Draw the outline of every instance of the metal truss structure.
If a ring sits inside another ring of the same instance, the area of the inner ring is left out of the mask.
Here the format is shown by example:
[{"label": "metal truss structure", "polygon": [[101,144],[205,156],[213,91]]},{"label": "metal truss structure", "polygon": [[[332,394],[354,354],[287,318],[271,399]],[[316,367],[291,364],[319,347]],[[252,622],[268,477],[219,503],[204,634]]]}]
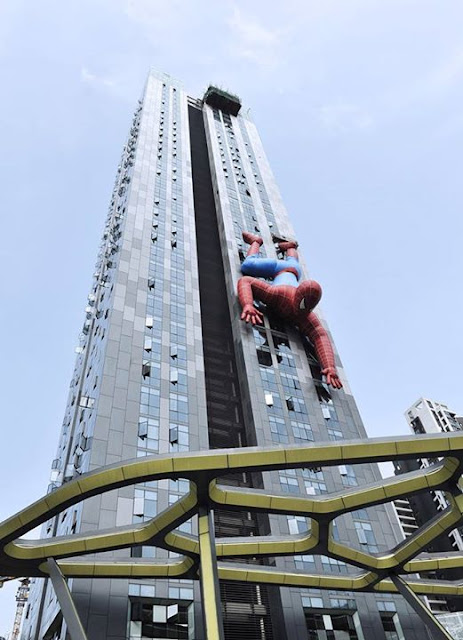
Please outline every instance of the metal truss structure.
[{"label": "metal truss structure", "polygon": [[[435,539],[463,523],[463,497],[460,480],[463,472],[463,435],[458,434],[434,435],[340,441],[299,446],[265,448],[255,447],[148,456],[101,468],[75,478],[0,524],[0,574],[8,578],[28,576],[51,577],[72,639],[86,638],[64,578],[78,577],[147,579],[176,577],[201,580],[203,608],[207,640],[223,638],[218,581],[222,579],[285,586],[349,591],[400,592],[428,625],[435,638],[451,637],[420,601],[419,595],[463,595],[463,582],[421,579],[411,575],[405,582],[403,575],[463,566],[463,553],[427,554],[422,552]],[[125,486],[168,478],[189,480],[190,492],[155,517],[141,524],[38,540],[25,539],[21,536],[73,505],[93,496]],[[389,552],[373,554],[345,545],[333,538],[333,521],[342,514],[431,490],[444,491],[449,507]],[[433,465],[424,469],[333,493],[314,496],[271,494],[264,490],[233,487],[220,484],[220,479],[232,474],[379,462],[419,458],[423,456],[437,460]],[[297,535],[242,538],[214,538],[213,513],[214,508],[236,510],[259,511],[267,514],[300,515],[310,519],[310,531]],[[321,574],[282,570],[272,566],[225,562],[227,558],[266,558],[309,553],[327,556],[359,568],[357,572],[340,575]],[[101,560],[88,554],[137,546],[151,545],[181,554],[180,558],[167,562],[132,557]],[[184,534],[177,527],[198,515],[198,535]]]}]

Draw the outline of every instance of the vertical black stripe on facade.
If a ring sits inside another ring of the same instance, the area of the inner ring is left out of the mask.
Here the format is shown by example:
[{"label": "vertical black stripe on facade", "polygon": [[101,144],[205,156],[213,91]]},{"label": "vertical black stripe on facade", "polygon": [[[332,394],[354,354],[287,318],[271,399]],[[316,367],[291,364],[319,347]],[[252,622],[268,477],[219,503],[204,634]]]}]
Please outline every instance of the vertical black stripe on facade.
[{"label": "vertical black stripe on facade", "polygon": [[[209,440],[209,448],[227,448],[248,446],[242,408],[243,400],[237,370],[230,315],[209,160],[202,110],[189,105],[189,116],[192,170],[203,344]],[[283,638],[281,601],[278,589],[230,582],[221,581],[221,596],[225,636],[226,640],[255,640]],[[216,535],[220,537],[229,537],[258,535],[268,531],[268,518],[266,524],[248,512],[215,510]],[[251,480],[238,474],[234,477],[229,476],[223,481],[232,484],[251,487]]]},{"label": "vertical black stripe on facade", "polygon": [[241,406],[242,402],[236,365],[231,325],[215,204],[209,165],[209,159],[202,111],[189,105],[191,153],[199,277],[201,313],[205,370],[209,439],[209,448],[238,447],[247,445],[244,423]]}]

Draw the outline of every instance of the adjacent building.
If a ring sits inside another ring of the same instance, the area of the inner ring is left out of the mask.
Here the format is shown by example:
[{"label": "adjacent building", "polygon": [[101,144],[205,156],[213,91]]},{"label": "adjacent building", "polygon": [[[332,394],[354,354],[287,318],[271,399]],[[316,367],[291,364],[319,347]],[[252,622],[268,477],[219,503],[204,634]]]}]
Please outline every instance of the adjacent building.
[{"label": "adjacent building", "polygon": [[450,410],[447,405],[430,399],[420,398],[405,413],[405,417],[410,428],[417,434],[451,432],[459,431],[463,430],[463,417],[458,415],[457,412]]},{"label": "adjacent building", "polygon": [[[448,433],[463,430],[463,419],[456,412],[449,409],[447,405],[427,398],[420,398],[412,406],[408,408],[404,415],[410,428],[415,434]],[[438,513],[447,508],[448,504],[443,491],[433,491],[425,494],[416,494],[406,499],[396,500],[394,504],[404,536],[407,537],[429,521]],[[463,550],[463,531],[458,528],[451,531],[448,535],[437,538],[428,548],[428,552],[449,552]],[[436,597],[424,599],[433,612],[461,610],[463,606],[462,598],[453,598]],[[404,473],[428,467],[436,461],[433,459],[421,458],[415,461],[411,460],[394,464],[396,474]],[[447,579],[457,579],[461,578],[459,570],[436,573],[436,577]]]},{"label": "adjacent building", "polygon": [[[262,255],[277,256],[276,238],[295,238],[256,128],[237,97],[211,86],[202,99],[190,98],[179,81],[152,70],[134,116],[118,169],[85,313],[76,363],[57,451],[52,467],[50,490],[87,471],[135,457],[180,451],[349,439],[367,436],[337,353],[336,362],[344,388],[335,390],[325,384],[312,345],[293,328],[267,313],[263,326],[253,327],[241,322],[236,289],[246,248],[241,238],[244,230],[263,237]],[[386,594],[344,593],[221,582],[221,595],[226,640],[318,639],[420,639],[426,636],[422,623],[401,598]],[[72,579],[69,586],[90,640],[143,640],[149,638],[203,639],[198,583],[184,580],[147,580]],[[167,480],[128,487],[86,500],[45,524],[44,535],[55,536],[146,521],[188,491],[182,481]],[[376,464],[237,475],[226,481],[244,487],[264,486],[270,490],[310,496],[381,479]],[[401,535],[390,504],[344,514],[335,523],[336,537],[373,554],[395,547]],[[33,579],[22,640],[64,640],[67,631],[49,580]],[[217,536],[277,535],[307,531],[306,518],[258,515],[243,511],[214,513]],[[273,565],[340,574],[358,571],[342,562],[322,556],[304,555],[291,559],[269,559]],[[166,558],[169,552],[146,546],[132,548],[132,556]],[[182,524],[183,531],[195,532],[195,521]]]}]

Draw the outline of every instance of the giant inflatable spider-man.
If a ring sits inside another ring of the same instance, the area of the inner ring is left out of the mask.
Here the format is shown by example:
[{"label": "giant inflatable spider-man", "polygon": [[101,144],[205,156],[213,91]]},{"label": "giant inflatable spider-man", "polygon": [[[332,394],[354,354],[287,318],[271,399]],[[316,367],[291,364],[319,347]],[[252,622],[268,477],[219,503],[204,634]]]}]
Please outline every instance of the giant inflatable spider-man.
[{"label": "giant inflatable spider-man", "polygon": [[[240,268],[244,275],[238,282],[238,295],[242,310],[241,319],[253,325],[263,324],[263,315],[254,305],[255,300],[260,301],[287,321],[298,326],[301,333],[307,337],[313,345],[327,383],[337,389],[343,387],[336,369],[333,349],[328,335],[313,310],[320,300],[322,292],[320,285],[316,281],[309,280],[299,283],[301,276],[301,268],[299,264],[297,251],[298,243],[291,241],[282,241],[278,242],[279,250],[286,254],[285,260],[270,259],[259,257],[259,251],[263,241],[259,236],[243,231],[244,241],[250,245],[246,258]],[[269,282],[260,278],[273,280]]]}]

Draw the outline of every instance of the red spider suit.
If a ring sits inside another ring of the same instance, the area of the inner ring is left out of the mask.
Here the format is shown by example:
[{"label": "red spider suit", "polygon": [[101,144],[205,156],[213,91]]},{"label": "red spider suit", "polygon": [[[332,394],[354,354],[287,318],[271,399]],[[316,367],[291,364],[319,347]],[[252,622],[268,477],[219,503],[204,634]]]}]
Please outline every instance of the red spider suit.
[{"label": "red spider suit", "polygon": [[[279,242],[279,248],[287,254],[285,260],[267,259],[258,257],[260,247],[263,241],[260,237],[243,231],[243,238],[250,246],[247,256],[241,267],[243,275],[238,282],[238,297],[243,310],[241,319],[254,325],[263,323],[263,315],[254,305],[254,300],[261,301],[284,319],[298,326],[302,334],[306,336],[313,345],[327,383],[337,389],[342,387],[336,368],[332,346],[329,338],[319,319],[313,310],[320,300],[322,292],[319,284],[311,280],[300,282],[301,270],[299,265],[296,242]],[[264,281],[262,278],[271,278],[272,282]]]}]

